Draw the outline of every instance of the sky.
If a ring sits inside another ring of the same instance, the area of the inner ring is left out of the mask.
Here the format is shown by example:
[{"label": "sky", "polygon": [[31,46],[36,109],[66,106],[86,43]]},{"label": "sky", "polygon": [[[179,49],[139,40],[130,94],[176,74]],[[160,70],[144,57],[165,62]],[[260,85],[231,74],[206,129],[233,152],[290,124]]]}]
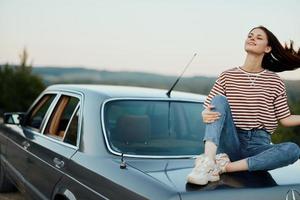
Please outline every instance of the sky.
[{"label": "sky", "polygon": [[[218,76],[223,70],[242,65],[246,55],[244,49],[244,41],[251,28],[260,25],[264,25],[274,33],[282,43],[294,40],[296,47],[300,47],[300,0],[294,0],[212,0],[208,1],[202,0],[0,0],[0,64],[9,63],[19,63],[19,55],[25,46],[29,54],[29,60],[35,66],[83,67],[100,70],[146,72],[168,75],[179,75],[195,53],[197,54],[184,76]],[[300,69],[295,71],[278,74],[285,79],[295,79],[300,80]]]}]

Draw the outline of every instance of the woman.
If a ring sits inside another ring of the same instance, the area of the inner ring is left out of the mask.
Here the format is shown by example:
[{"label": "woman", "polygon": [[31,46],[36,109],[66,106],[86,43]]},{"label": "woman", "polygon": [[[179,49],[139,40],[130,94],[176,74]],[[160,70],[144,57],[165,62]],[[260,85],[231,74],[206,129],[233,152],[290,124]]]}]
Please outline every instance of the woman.
[{"label": "woman", "polygon": [[296,126],[300,125],[300,115],[291,115],[287,102],[286,90],[283,82],[275,72],[279,72],[288,70],[292,70],[300,67],[300,48],[297,53],[293,48],[293,44],[283,47],[273,33],[263,26],[259,26],[252,29],[249,33],[244,46],[247,55],[243,66],[233,68],[222,73],[218,78],[207,98],[204,105],[205,109],[202,113],[203,120],[206,125],[205,135],[203,140],[205,144],[204,154],[197,157],[195,161],[195,166],[191,173],[187,176],[187,182],[195,184],[204,185],[211,181],[215,181],[219,180],[219,174],[226,172],[265,170],[269,170],[288,165],[298,160],[300,156],[300,150],[298,145],[290,142],[278,144],[271,144],[271,134],[276,129],[278,120],[284,126]]}]

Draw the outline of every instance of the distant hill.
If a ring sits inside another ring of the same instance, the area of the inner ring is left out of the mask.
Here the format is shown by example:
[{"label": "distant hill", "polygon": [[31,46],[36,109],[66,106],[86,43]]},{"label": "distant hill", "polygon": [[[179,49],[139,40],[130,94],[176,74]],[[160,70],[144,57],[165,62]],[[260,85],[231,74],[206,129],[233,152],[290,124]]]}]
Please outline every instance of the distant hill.
[{"label": "distant hill", "polygon": [[[114,72],[102,70],[98,70],[82,68],[78,67],[71,68],[51,67],[33,67],[33,73],[41,76],[47,86],[48,85],[58,83],[69,83],[102,84],[127,85],[150,87],[156,88],[169,89],[178,77],[172,76],[167,76],[163,75],[140,72],[128,72],[124,71],[120,72]],[[193,77],[183,77],[176,86],[176,90],[178,90],[204,94],[208,93],[214,82],[217,77],[208,77],[197,76]]]},{"label": "distant hill", "polygon": [[[70,83],[101,84],[126,85],[149,87],[167,89],[169,89],[178,77],[173,76],[169,76],[149,73],[139,72],[125,72],[127,71],[116,72],[101,70],[90,69],[79,67],[64,68],[62,67],[33,67],[33,73],[40,75],[43,79],[46,85],[58,83]],[[196,93],[204,94],[208,94],[216,79],[216,77],[195,76],[193,77],[183,77],[176,86],[175,90],[178,90]],[[299,101],[300,97],[300,80],[294,81],[289,80],[285,80],[289,98],[289,100],[294,101]]]}]

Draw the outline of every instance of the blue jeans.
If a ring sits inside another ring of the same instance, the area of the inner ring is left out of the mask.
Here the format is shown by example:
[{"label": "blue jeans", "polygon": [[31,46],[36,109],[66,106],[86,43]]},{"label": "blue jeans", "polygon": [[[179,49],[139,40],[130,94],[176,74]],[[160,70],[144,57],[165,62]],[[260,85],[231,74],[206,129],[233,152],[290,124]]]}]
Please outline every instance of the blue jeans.
[{"label": "blue jeans", "polygon": [[247,160],[249,171],[264,170],[269,170],[288,165],[293,163],[299,159],[300,155],[300,149],[298,145],[292,142],[288,142],[277,144],[271,144],[271,135],[266,130],[262,129],[243,130],[235,127],[228,102],[226,97],[218,95],[213,98],[211,104],[216,107],[212,110],[221,113],[220,119],[219,119],[214,122],[206,125],[204,141],[212,141],[217,147],[217,153],[227,153],[231,160],[231,161],[235,161],[246,158]]}]

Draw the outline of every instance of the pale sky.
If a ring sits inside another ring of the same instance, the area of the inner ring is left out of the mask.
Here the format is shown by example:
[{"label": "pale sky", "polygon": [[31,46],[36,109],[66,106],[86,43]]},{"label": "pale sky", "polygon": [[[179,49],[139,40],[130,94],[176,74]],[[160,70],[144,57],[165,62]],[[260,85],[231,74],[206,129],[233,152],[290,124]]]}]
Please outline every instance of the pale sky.
[{"label": "pale sky", "polygon": [[[185,76],[193,76],[197,75],[216,76],[224,70],[243,64],[245,53],[243,47],[246,35],[253,26],[263,25],[270,29],[279,39],[283,43],[292,39],[298,48],[300,44],[300,0],[209,0],[79,0],[0,0],[0,64],[9,63],[18,63],[20,51],[26,46],[34,66],[78,66],[102,70],[119,71],[140,71],[170,75],[179,75],[195,52],[197,55],[190,67],[186,72]],[[295,71],[279,74],[283,78],[300,80],[300,69]]]}]

